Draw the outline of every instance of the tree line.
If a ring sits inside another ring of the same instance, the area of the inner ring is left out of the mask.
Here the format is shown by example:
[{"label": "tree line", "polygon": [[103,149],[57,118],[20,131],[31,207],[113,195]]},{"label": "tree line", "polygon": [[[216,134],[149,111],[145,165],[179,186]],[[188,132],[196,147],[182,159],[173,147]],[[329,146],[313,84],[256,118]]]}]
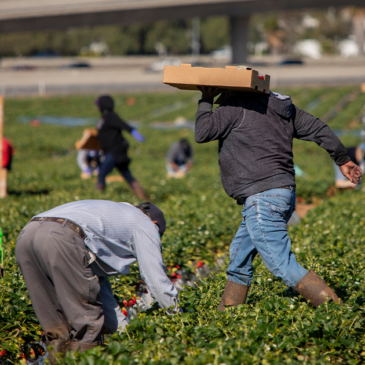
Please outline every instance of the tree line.
[{"label": "tree line", "polygon": [[[63,56],[74,56],[88,53],[88,46],[95,41],[106,45],[107,53],[111,55],[143,55],[156,54],[159,45],[170,55],[186,54],[191,51],[192,29],[192,19],[176,21],[163,21],[147,24],[138,24],[130,26],[121,25],[72,28],[62,31],[51,30],[47,31],[23,32],[0,35],[0,57],[30,56],[42,50],[51,50]],[[277,54],[284,53],[290,53],[295,43],[301,39],[312,38],[320,40],[322,47],[326,53],[334,53],[338,42],[354,32],[354,20],[365,16],[364,10],[351,8],[338,9],[330,8],[323,11],[297,11],[262,14],[256,14],[251,16],[249,29],[250,49],[252,53],[256,44],[264,42],[267,46],[264,52]],[[200,19],[200,50],[203,55],[230,43],[229,16],[218,16]],[[306,26],[304,21],[305,17],[317,20],[312,26]]]}]

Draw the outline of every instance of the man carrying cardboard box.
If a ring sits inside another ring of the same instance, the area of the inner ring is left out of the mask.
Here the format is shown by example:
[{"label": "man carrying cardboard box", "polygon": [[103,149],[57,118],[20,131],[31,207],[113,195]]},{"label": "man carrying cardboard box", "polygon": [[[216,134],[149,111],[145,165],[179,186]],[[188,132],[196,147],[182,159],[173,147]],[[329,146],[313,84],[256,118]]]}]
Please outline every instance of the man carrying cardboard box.
[{"label": "man carrying cardboard box", "polygon": [[296,107],[292,102],[290,97],[274,93],[237,92],[232,94],[213,112],[213,100],[220,92],[219,88],[201,87],[202,96],[196,114],[195,139],[198,144],[219,140],[219,163],[223,187],[229,196],[237,200],[238,205],[243,205],[242,215],[243,220],[230,246],[230,261],[227,271],[227,282],[219,308],[222,312],[225,305],[233,305],[244,304],[253,276],[253,261],[258,252],[261,256],[264,263],[272,274],[282,279],[286,285],[293,288],[316,307],[329,298],[339,303],[339,298],[314,271],[308,271],[299,264],[291,250],[291,242],[287,232],[287,223],[295,208],[295,177],[292,148],[293,138],[315,142],[329,153],[331,157],[340,168],[343,175],[355,184],[360,180],[362,170],[350,160],[345,148],[328,126],[319,119]]}]

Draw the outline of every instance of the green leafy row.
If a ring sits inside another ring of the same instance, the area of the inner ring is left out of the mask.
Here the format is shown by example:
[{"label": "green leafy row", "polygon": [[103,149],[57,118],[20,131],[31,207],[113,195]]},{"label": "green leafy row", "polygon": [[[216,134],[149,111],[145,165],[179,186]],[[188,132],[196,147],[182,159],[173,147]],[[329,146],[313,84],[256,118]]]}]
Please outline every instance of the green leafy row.
[{"label": "green leafy row", "polygon": [[[364,336],[357,324],[364,320],[361,301],[363,282],[363,242],[362,237],[364,209],[361,191],[337,196],[316,208],[300,226],[291,229],[296,254],[306,267],[315,269],[330,284],[334,286],[345,303],[341,308],[329,303],[329,320],[315,318],[327,314],[327,309],[314,310],[296,298],[294,293],[285,289],[282,283],[271,276],[258,258],[256,262],[256,279],[250,292],[248,305],[222,314],[215,311],[224,286],[224,272],[219,272],[197,288],[187,288],[181,295],[181,304],[195,312],[167,318],[163,312],[153,311],[142,315],[133,322],[123,338],[108,339],[110,346],[103,350],[98,348],[91,357],[96,361],[98,352],[102,352],[101,358],[109,361],[142,362],[181,363],[204,363],[275,362],[301,361],[314,363],[328,356],[346,364],[351,357],[360,362]],[[192,121],[196,108],[196,95],[175,92],[170,94],[135,94],[135,105],[127,105],[127,95],[116,95],[118,112],[127,119],[138,119],[142,122],[140,131],[147,136],[144,144],[138,144],[130,139],[132,162],[131,169],[153,201],[165,211],[168,225],[163,241],[165,264],[170,267],[180,266],[186,273],[193,273],[199,261],[214,268],[218,256],[226,253],[241,219],[240,208],[224,192],[221,185],[217,160],[217,144],[196,145],[191,130],[154,130],[149,127],[149,122],[157,120],[173,120],[180,115]],[[4,233],[3,242],[5,254],[5,277],[0,279],[0,350],[6,350],[5,359],[17,363],[24,343],[42,338],[41,329],[32,309],[25,285],[17,266],[14,254],[17,235],[32,216],[61,204],[80,199],[105,199],[138,203],[125,183],[110,183],[103,194],[94,190],[95,181],[80,179],[74,143],[82,134],[83,127],[71,128],[41,124],[38,128],[16,122],[18,116],[69,115],[80,117],[98,117],[96,110],[89,108],[94,98],[87,96],[69,96],[44,99],[5,99],[5,134],[13,143],[16,149],[13,167],[8,179],[9,195],[0,203],[0,226]],[[327,198],[326,192],[334,182],[332,162],[327,154],[314,144],[296,141],[294,145],[295,162],[307,173],[307,178],[298,178],[297,193],[308,202]],[[181,180],[171,180],[166,177],[164,155],[172,142],[186,136],[195,148],[195,165],[187,177]],[[139,280],[138,266],[134,265],[131,275],[112,280],[116,296],[120,302],[131,297]],[[304,89],[295,92],[295,98],[303,98],[304,105],[318,97],[317,89]],[[322,321],[342,330],[334,337],[321,337],[327,330]],[[162,109],[181,101],[182,109],[160,114]],[[359,139],[347,137],[343,143],[350,145],[358,143]],[[342,341],[350,341],[346,351]],[[291,89],[282,91],[291,95]],[[157,119],[155,110],[161,111]],[[308,330],[318,327],[318,332]]]}]

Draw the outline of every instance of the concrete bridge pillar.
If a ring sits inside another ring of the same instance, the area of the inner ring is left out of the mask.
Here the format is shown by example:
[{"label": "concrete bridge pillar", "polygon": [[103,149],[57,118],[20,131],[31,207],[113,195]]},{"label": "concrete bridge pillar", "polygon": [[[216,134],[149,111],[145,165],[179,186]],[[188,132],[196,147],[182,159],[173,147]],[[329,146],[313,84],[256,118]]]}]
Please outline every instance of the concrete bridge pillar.
[{"label": "concrete bridge pillar", "polygon": [[244,65],[247,63],[248,49],[247,45],[248,41],[249,22],[250,16],[248,15],[241,15],[239,16],[231,16],[230,19],[231,43],[232,51],[232,61],[231,59],[232,64],[237,64]]}]

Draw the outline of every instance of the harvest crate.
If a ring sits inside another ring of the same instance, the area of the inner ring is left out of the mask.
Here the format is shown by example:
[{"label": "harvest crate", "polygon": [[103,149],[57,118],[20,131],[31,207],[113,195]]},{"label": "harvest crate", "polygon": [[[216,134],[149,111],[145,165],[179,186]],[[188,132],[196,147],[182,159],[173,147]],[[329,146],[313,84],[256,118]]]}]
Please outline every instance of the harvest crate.
[{"label": "harvest crate", "polygon": [[81,140],[76,141],[75,146],[77,150],[84,149],[88,149],[99,150],[101,149],[98,138],[97,139],[98,133],[98,132],[95,128],[91,128],[89,129],[85,129]]},{"label": "harvest crate", "polygon": [[198,86],[208,86],[217,87],[225,91],[231,90],[242,91],[257,91],[266,93],[270,92],[270,75],[260,75],[257,71],[245,66],[227,66],[224,68],[215,68],[193,67],[189,64],[182,64],[179,66],[164,66],[163,83],[167,84],[182,90],[198,90]]}]

